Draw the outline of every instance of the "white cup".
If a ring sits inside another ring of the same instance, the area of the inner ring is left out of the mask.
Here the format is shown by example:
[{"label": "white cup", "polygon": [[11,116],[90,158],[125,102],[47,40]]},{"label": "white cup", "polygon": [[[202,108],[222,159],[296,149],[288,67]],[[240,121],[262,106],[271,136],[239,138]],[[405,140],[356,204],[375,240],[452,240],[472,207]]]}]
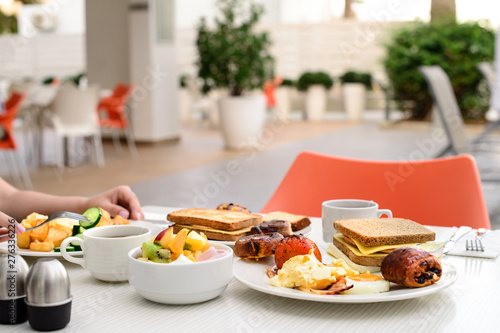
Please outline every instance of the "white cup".
[{"label": "white cup", "polygon": [[[150,229],[139,225],[116,225],[114,226],[106,226],[89,229],[83,232],[83,238],[73,237],[66,238],[62,243],[60,248],[62,256],[69,261],[80,265],[88,270],[96,279],[107,281],[128,281],[128,252],[132,249],[137,247],[152,237]],[[70,242],[76,242],[81,246],[83,253],[83,258],[78,258],[71,255],[72,252],[67,252],[66,248]]]},{"label": "white cup", "polygon": [[377,218],[384,214],[385,214],[392,219],[392,212],[387,209],[379,209],[378,204],[372,201],[353,199],[343,199],[339,200],[330,200],[322,203],[322,222],[323,240],[328,243],[332,242],[335,231],[333,225],[334,221],[345,219],[372,218]]}]

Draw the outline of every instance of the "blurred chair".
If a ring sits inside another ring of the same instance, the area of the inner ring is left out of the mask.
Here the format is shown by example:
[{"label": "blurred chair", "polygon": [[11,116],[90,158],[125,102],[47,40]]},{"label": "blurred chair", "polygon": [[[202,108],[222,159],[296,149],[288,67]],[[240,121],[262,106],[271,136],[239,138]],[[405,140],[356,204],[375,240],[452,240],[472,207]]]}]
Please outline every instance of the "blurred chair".
[{"label": "blurred chair", "polygon": [[496,75],[493,63],[487,62],[483,62],[476,65],[482,74],[486,81],[490,92],[491,97],[490,110],[486,114],[486,118],[489,122],[483,131],[474,141],[479,142],[487,138],[490,133],[494,130],[500,127],[500,110],[494,109],[493,96],[495,92],[496,83],[495,79]]},{"label": "blurred chair", "polygon": [[91,138],[93,142],[93,148],[95,155],[95,161],[99,167],[104,167],[105,164],[99,125],[96,112],[96,108],[98,103],[98,87],[92,86],[85,90],[80,90],[74,87],[68,85],[60,89],[54,99],[50,107],[50,112],[44,112],[45,124],[53,128],[57,136],[63,138],[64,154],[64,164],[68,166],[70,157],[68,147],[68,139],[80,137],[85,139]]},{"label": "blurred chair", "polygon": [[[450,81],[448,76],[440,66],[422,66],[418,68],[428,83],[430,92],[437,107],[441,122],[448,139],[449,143],[436,157],[440,157],[450,153],[453,154],[470,154],[482,152],[499,154],[500,152],[494,145],[487,143],[499,143],[491,138],[487,140],[477,138],[470,140],[465,130],[464,122]],[[486,181],[500,181],[500,178],[482,177]]]},{"label": "blurred chair", "polygon": [[24,187],[27,189],[32,189],[32,184],[24,160],[20,155],[14,134],[13,123],[24,100],[27,94],[23,93],[12,92],[10,98],[6,101],[4,112],[0,114],[0,126],[3,130],[0,136],[0,149],[10,151],[13,157],[12,159],[15,165],[13,169],[9,168],[15,182],[20,183],[19,170],[23,179]]},{"label": "blurred chair", "polygon": [[217,116],[216,113],[217,108],[216,104],[212,98],[208,95],[203,94],[195,78],[186,78],[185,81],[187,89],[192,98],[192,109],[194,113],[199,113],[202,122],[207,121],[210,127],[215,127],[217,122],[215,118]]},{"label": "blurred chair", "polygon": [[115,87],[111,96],[102,98],[98,105],[99,123],[102,129],[109,130],[112,136],[116,152],[121,153],[120,133],[124,133],[132,156],[137,157],[137,151],[133,134],[129,121],[126,114],[126,110],[127,104],[134,90],[134,86],[131,84],[119,83]]},{"label": "blurred chair", "polygon": [[322,202],[335,199],[362,199],[377,202],[381,208],[390,209],[394,217],[407,218],[425,225],[444,226],[459,226],[466,225],[476,228],[482,227],[490,228],[490,221],[481,186],[479,175],[474,159],[469,154],[439,159],[416,161],[375,161],[344,158],[306,151],[298,155],[279,186],[261,212],[283,211],[315,217],[321,217]]}]

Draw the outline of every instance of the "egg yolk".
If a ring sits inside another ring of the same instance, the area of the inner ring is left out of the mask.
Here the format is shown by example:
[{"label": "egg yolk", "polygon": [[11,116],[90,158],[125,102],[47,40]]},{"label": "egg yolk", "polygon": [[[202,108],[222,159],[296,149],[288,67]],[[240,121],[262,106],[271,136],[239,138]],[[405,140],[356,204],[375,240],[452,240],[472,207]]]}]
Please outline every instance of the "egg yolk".
[{"label": "egg yolk", "polygon": [[381,276],[373,274],[367,273],[362,273],[364,274],[360,274],[350,277],[351,280],[358,281],[366,282],[371,281],[377,281],[381,280]]}]

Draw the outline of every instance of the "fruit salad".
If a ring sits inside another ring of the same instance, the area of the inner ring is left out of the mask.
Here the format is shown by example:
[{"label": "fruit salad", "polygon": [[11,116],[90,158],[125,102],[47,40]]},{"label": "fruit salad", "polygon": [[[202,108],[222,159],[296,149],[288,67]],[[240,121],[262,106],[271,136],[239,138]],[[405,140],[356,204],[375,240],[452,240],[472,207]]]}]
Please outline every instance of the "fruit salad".
[{"label": "fruit salad", "polygon": [[173,233],[173,227],[170,227],[162,231],[155,237],[148,241],[143,243],[141,247],[142,251],[142,255],[136,259],[158,263],[170,263],[174,262],[179,263],[199,262],[220,257],[226,254],[226,251],[216,249],[210,246],[206,237],[203,233],[199,233],[195,231],[191,231],[185,228],[181,230],[176,234]]}]

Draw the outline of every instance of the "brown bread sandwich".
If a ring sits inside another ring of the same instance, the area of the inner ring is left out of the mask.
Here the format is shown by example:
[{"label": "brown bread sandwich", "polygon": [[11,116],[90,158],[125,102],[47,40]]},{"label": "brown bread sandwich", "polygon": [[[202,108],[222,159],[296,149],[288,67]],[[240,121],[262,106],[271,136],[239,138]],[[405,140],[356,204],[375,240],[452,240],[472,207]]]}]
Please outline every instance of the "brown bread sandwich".
[{"label": "brown bread sandwich", "polygon": [[291,225],[292,231],[299,231],[309,226],[311,223],[310,219],[306,216],[293,214],[279,211],[269,213],[263,217],[263,222],[277,221],[275,220],[284,221],[288,221]]},{"label": "brown bread sandwich", "polygon": [[333,243],[328,246],[328,252],[335,257],[344,259],[352,268],[362,272],[368,270],[371,272],[379,271],[383,260],[389,253],[398,248],[405,246],[413,247],[419,244],[435,240],[435,233],[427,228],[411,220],[398,218],[380,218],[376,219],[353,219],[339,220],[334,222],[334,227],[337,233],[333,236]]},{"label": "brown bread sandwich", "polygon": [[184,228],[204,233],[208,239],[224,241],[235,241],[242,237],[249,235],[252,227],[258,225],[262,222],[262,216],[243,212],[218,209],[191,208],[176,211],[167,215],[167,220],[175,223],[174,228],[174,234]]}]

